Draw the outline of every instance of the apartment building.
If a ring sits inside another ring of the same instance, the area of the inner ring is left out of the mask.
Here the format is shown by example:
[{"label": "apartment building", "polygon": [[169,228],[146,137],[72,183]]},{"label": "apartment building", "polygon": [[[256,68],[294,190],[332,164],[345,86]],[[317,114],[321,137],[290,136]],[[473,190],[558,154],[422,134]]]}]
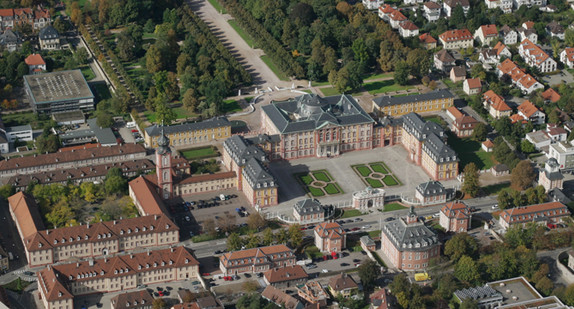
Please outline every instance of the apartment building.
[{"label": "apartment building", "polygon": [[51,15],[48,9],[38,7],[37,9],[28,8],[6,9],[0,9],[0,30],[4,30],[9,28],[13,28],[18,25],[25,24],[23,23],[30,25],[35,31],[43,28],[51,24],[52,20]]},{"label": "apartment building", "polygon": [[320,251],[329,253],[336,252],[341,252],[346,246],[346,233],[342,227],[338,223],[334,222],[324,222],[317,225],[314,230],[314,236],[315,244]]},{"label": "apartment building", "polygon": [[556,159],[559,164],[560,169],[574,169],[574,145],[570,142],[560,142],[550,145],[549,148],[548,157]]},{"label": "apartment building", "polygon": [[411,21],[410,20],[406,20],[406,21],[401,22],[399,26],[399,33],[401,37],[411,37],[418,36],[419,32],[419,28]]},{"label": "apartment building", "polygon": [[456,6],[460,5],[463,9],[465,15],[465,17],[468,12],[470,8],[470,5],[468,0],[445,0],[443,3],[443,9],[446,15],[446,16],[450,18],[452,14],[452,12],[456,7]]},{"label": "apartment building", "polygon": [[468,29],[456,29],[454,30],[449,30],[439,35],[439,40],[445,49],[450,50],[455,50],[465,48],[473,47],[474,38]]},{"label": "apartment building", "polygon": [[157,142],[163,131],[170,141],[172,146],[182,147],[208,143],[217,140],[229,138],[231,135],[231,123],[224,117],[218,117],[207,120],[193,123],[186,123],[167,126],[152,125],[144,129],[144,139],[147,146],[153,148],[158,146]]},{"label": "apartment building", "polygon": [[520,44],[518,48],[519,54],[528,65],[538,68],[542,73],[546,73],[555,71],[557,67],[557,62],[553,59],[537,45],[533,43],[528,39],[524,39]]},{"label": "apartment building", "polygon": [[506,103],[503,97],[497,94],[491,90],[487,90],[483,95],[483,103],[484,107],[488,110],[491,116],[496,119],[503,117],[510,117],[512,110]]},{"label": "apartment building", "polygon": [[525,94],[529,94],[538,89],[542,89],[545,87],[540,83],[533,77],[525,72],[522,68],[518,67],[511,59],[506,59],[497,66],[497,75],[502,78],[504,75],[508,75],[511,79],[512,83]]},{"label": "apartment building", "polygon": [[373,111],[388,116],[402,116],[414,112],[418,113],[423,112],[441,111],[453,106],[454,100],[454,96],[447,89],[443,89],[423,94],[411,95],[396,97],[386,96],[386,95],[377,97],[373,99]]},{"label": "apartment building", "polygon": [[515,30],[511,29],[508,25],[505,25],[500,29],[499,36],[502,40],[502,41],[505,45],[509,45],[516,44],[518,41],[518,34]]},{"label": "apartment building", "polygon": [[200,278],[199,269],[199,263],[186,247],[177,247],[107,258],[93,259],[66,264],[52,265],[37,272],[37,279],[40,298],[46,309],[74,309],[74,298],[78,296],[99,293],[107,293],[135,289],[139,286],[144,285],[196,279]]},{"label": "apartment building", "polygon": [[474,36],[477,41],[478,41],[480,45],[490,45],[490,43],[494,40],[498,38],[498,31],[496,27],[496,25],[492,24],[488,25],[483,25],[478,28],[475,32]]},{"label": "apartment building", "polygon": [[224,275],[230,275],[244,273],[252,273],[265,272],[272,268],[295,265],[296,257],[292,250],[284,245],[275,245],[273,246],[261,247],[236,251],[225,253],[220,257],[220,269]]},{"label": "apartment building", "polygon": [[429,22],[433,22],[437,21],[440,17],[441,13],[441,7],[438,3],[431,1],[423,3],[423,15]]},{"label": "apartment building", "polygon": [[439,221],[440,225],[444,228],[446,232],[466,232],[471,229],[472,213],[467,205],[462,202],[450,202],[441,208],[440,213]]},{"label": "apartment building", "polygon": [[528,100],[526,100],[518,106],[517,111],[518,111],[517,115],[518,115],[523,119],[531,122],[536,125],[545,123],[545,118],[546,116],[542,110],[541,110]]},{"label": "apartment building", "polygon": [[513,4],[513,0],[485,0],[485,3],[488,9],[494,9],[499,8],[505,13],[510,13],[512,12]]},{"label": "apartment building", "polygon": [[521,225],[523,226],[531,222],[545,225],[549,223],[555,224],[556,223],[561,223],[563,219],[570,216],[570,212],[567,206],[559,202],[548,202],[548,203],[505,209],[500,215],[499,221],[501,226],[506,230],[510,227],[516,225]]},{"label": "apartment building", "polygon": [[574,68],[574,48],[570,47],[566,48],[560,53],[560,60],[564,65],[569,67],[570,68]]}]

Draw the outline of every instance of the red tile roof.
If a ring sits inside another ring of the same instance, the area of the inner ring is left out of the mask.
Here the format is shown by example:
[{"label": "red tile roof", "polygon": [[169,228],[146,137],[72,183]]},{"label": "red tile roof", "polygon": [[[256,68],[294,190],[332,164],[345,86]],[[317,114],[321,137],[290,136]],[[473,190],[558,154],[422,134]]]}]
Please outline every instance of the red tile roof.
[{"label": "red tile roof", "polygon": [[20,230],[24,238],[30,237],[39,231],[45,229],[39,210],[38,206],[35,201],[34,198],[22,192],[18,192],[8,198],[10,210],[15,218],[16,223]]},{"label": "red tile roof", "polygon": [[48,265],[48,267],[41,271],[37,273],[37,278],[39,289],[41,289],[45,296],[46,300],[51,302],[60,300],[73,299],[73,296],[59,279],[60,279],[58,275],[52,267]]},{"label": "red tile roof", "polygon": [[574,47],[568,47],[570,48],[565,48],[566,57],[570,62],[574,62]]},{"label": "red tile roof", "polygon": [[346,234],[344,230],[338,223],[334,222],[323,222],[316,226],[314,230],[316,234],[323,238],[333,239],[337,239],[341,238]]},{"label": "red tile roof", "polygon": [[152,215],[163,214],[164,205],[162,200],[159,196],[157,192],[157,187],[142,176],[141,176],[129,182],[129,186],[130,192],[134,195],[133,197],[139,204],[144,215]]},{"label": "red tile roof", "polygon": [[456,29],[454,30],[450,30],[443,33],[439,36],[443,41],[448,42],[464,40],[471,40],[474,38],[468,29],[464,29],[458,30],[460,29]]},{"label": "red tile roof", "polygon": [[500,40],[495,46],[493,49],[495,51],[496,51],[497,56],[501,56],[499,55],[507,48],[505,44],[503,44]]},{"label": "red tile roof", "polygon": [[403,21],[407,20],[406,16],[403,15],[400,11],[396,10],[394,10],[390,15],[390,19],[394,20],[395,21]]},{"label": "red tile roof", "polygon": [[549,218],[562,217],[571,215],[568,209],[564,204],[558,202],[550,202],[546,203],[522,207],[518,207],[506,209],[500,214],[500,218],[509,224],[523,223],[535,221],[536,219]]},{"label": "red tile roof", "polygon": [[435,43],[438,41],[432,37],[429,33],[425,33],[421,35],[420,34],[419,39],[420,41],[426,44],[430,44]]},{"label": "red tile roof", "polygon": [[41,55],[39,54],[31,54],[25,59],[25,63],[30,66],[31,65],[44,65],[46,64]]},{"label": "red tile roof", "polygon": [[561,96],[552,88],[550,88],[545,91],[541,93],[542,98],[551,102],[554,103],[560,100]]},{"label": "red tile roof", "polygon": [[380,5],[379,10],[382,12],[386,14],[389,14],[395,11],[395,9],[388,4],[385,4],[381,6]]},{"label": "red tile roof", "polygon": [[231,266],[231,261],[237,261],[242,260],[246,261],[252,259],[251,264],[260,264],[264,262],[259,262],[257,258],[262,258],[265,262],[272,261],[276,259],[279,259],[281,255],[288,258],[295,258],[293,251],[284,245],[275,245],[273,246],[261,247],[242,250],[230,252],[226,253],[220,257],[220,262],[224,264],[227,267]]},{"label": "red tile roof", "polygon": [[493,91],[489,90],[483,94],[483,96],[484,100],[488,101],[491,107],[496,110],[499,111],[508,111],[512,109],[505,103],[504,99]]},{"label": "red tile roof", "polygon": [[460,117],[464,116],[464,115],[459,109],[454,106],[452,106],[448,108],[447,111],[449,113],[456,119]]},{"label": "red tile roof", "polygon": [[523,124],[526,124],[528,121],[524,119],[521,115],[517,114],[514,114],[509,117],[511,121],[512,124],[519,122]]},{"label": "red tile roof", "polygon": [[522,24],[525,29],[533,29],[535,23],[532,21],[527,21]]},{"label": "red tile roof", "polygon": [[400,24],[400,27],[406,30],[414,31],[419,29],[412,21],[408,20],[406,20]]},{"label": "red tile roof", "polygon": [[431,1],[427,2],[425,2],[424,5],[425,6],[430,9],[440,9],[441,7],[438,3]]},{"label": "red tile roof", "polygon": [[526,37],[520,44],[520,46],[530,58],[534,58],[534,62],[538,65],[542,64],[545,61],[550,57],[547,53],[542,50],[537,44],[535,44],[528,39]]},{"label": "red tile roof", "polygon": [[461,218],[465,218],[469,217],[470,213],[470,211],[469,207],[465,204],[461,202],[451,202],[446,204],[446,205],[442,207],[441,212],[445,214],[448,218],[454,218],[456,217]]},{"label": "red tile roof", "polygon": [[532,117],[535,113],[540,111],[535,105],[528,100],[527,100],[518,106],[518,111],[525,115],[528,118]]},{"label": "red tile roof", "polygon": [[270,284],[296,280],[309,278],[307,274],[302,266],[298,265],[293,265],[291,266],[286,266],[278,268],[272,268],[265,272],[264,275],[267,280]]},{"label": "red tile roof", "polygon": [[335,291],[339,292],[348,289],[354,289],[358,288],[358,286],[351,276],[346,273],[342,273],[338,275],[333,277],[329,280],[329,287]]},{"label": "red tile roof", "polygon": [[471,79],[467,79],[464,81],[468,84],[468,88],[471,89],[481,88],[481,82],[480,78],[469,78]]},{"label": "red tile roof", "polygon": [[482,143],[485,147],[489,148],[493,148],[494,146],[493,142],[489,139],[488,139]]},{"label": "red tile roof", "polygon": [[480,26],[480,29],[483,34],[484,37],[497,37],[498,35],[498,31],[496,27],[496,25],[492,24],[490,25],[484,25]]}]

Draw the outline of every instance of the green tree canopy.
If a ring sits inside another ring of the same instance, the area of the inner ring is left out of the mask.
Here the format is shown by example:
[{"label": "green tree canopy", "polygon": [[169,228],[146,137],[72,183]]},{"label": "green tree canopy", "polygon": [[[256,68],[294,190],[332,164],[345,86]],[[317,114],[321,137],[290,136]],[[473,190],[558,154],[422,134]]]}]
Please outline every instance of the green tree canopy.
[{"label": "green tree canopy", "polygon": [[458,261],[455,267],[455,276],[460,280],[467,283],[472,284],[477,284],[480,280],[480,275],[477,264],[470,256],[463,255]]},{"label": "green tree canopy", "polygon": [[478,244],[475,238],[466,233],[457,233],[450,239],[445,243],[444,253],[453,261],[456,262],[464,256],[472,257],[477,255],[478,251]]},{"label": "green tree canopy", "polygon": [[377,262],[372,260],[368,259],[361,263],[361,264],[358,268],[358,273],[365,290],[370,290],[374,287],[376,279],[380,276],[380,267]]}]

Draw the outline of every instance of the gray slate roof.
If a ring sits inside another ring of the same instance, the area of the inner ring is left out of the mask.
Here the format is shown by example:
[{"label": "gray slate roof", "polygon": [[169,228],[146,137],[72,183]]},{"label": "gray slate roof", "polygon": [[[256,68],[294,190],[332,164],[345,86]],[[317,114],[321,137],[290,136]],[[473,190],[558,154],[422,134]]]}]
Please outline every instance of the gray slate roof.
[{"label": "gray slate roof", "polygon": [[268,142],[271,143],[277,143],[281,141],[280,135],[277,134],[273,135],[264,134],[260,134],[254,137],[246,138],[246,140],[247,140],[254,144],[258,145],[263,144]]},{"label": "gray slate roof", "polygon": [[[163,126],[164,130],[167,135],[173,134],[181,132],[186,132],[200,130],[216,128],[230,126],[230,122],[224,117],[217,117],[207,120],[193,123],[189,123],[167,126]],[[153,125],[144,129],[148,135],[152,137],[161,135],[161,126],[157,125]]]},{"label": "gray slate roof", "polygon": [[424,101],[433,100],[444,98],[455,98],[446,88],[438,90],[423,94],[403,96],[397,97],[385,96],[381,96],[373,99],[373,102],[380,107],[398,105]]},{"label": "gray slate roof", "polygon": [[304,215],[322,213],[325,211],[321,204],[318,200],[309,198],[307,199],[301,200],[296,202],[294,206],[294,208],[297,212],[300,215]]},{"label": "gray slate roof", "polygon": [[251,158],[255,158],[263,162],[267,161],[265,152],[251,143],[251,141],[244,139],[237,135],[235,135],[224,141],[224,147],[238,166],[245,166]]},{"label": "gray slate roof", "polygon": [[342,95],[326,97],[322,98],[315,94],[306,94],[284,101],[276,101],[266,106],[262,106],[262,110],[282,134],[305,131],[310,131],[318,129],[329,124],[337,126],[345,126],[366,123],[373,123],[374,121],[360,106],[352,96],[348,95]]},{"label": "gray slate roof", "polygon": [[432,196],[441,195],[446,193],[446,191],[443,185],[438,181],[431,181],[420,184],[416,189],[416,190],[421,193],[424,197],[428,197]]},{"label": "gray slate roof", "polygon": [[277,183],[271,173],[261,163],[261,162],[254,158],[250,158],[244,168],[242,173],[244,177],[251,186],[253,188],[268,188],[277,187]]},{"label": "gray slate roof", "polygon": [[434,134],[430,134],[423,145],[423,150],[436,162],[451,162],[458,161],[456,156],[456,152],[449,147],[440,137],[433,133]]},{"label": "gray slate roof", "polygon": [[556,180],[560,180],[564,178],[560,171],[558,171],[550,172],[546,170],[544,172],[547,178],[552,181]]},{"label": "gray slate roof", "polygon": [[103,128],[97,125],[97,118],[87,119],[87,123],[92,131],[93,131],[100,144],[105,145],[116,145],[117,143],[117,139],[114,134],[113,131],[109,128]]},{"label": "gray slate roof", "polygon": [[429,249],[427,248],[440,244],[436,233],[431,230],[422,223],[417,221],[409,224],[402,218],[385,224],[384,224],[382,232],[388,237],[398,251],[402,252],[405,251],[423,251]]},{"label": "gray slate roof", "polygon": [[40,30],[39,35],[39,39],[43,40],[47,40],[56,39],[60,37],[59,33],[58,32],[53,26],[49,25]]},{"label": "gray slate roof", "polygon": [[433,133],[440,137],[444,135],[443,129],[437,124],[431,121],[426,121],[419,115],[415,113],[410,113],[403,116],[403,127],[408,133],[413,135],[420,141],[424,140]]},{"label": "gray slate roof", "polygon": [[4,45],[13,44],[20,44],[21,42],[21,37],[19,33],[10,29],[8,29],[4,31],[4,32],[0,37],[0,44]]}]

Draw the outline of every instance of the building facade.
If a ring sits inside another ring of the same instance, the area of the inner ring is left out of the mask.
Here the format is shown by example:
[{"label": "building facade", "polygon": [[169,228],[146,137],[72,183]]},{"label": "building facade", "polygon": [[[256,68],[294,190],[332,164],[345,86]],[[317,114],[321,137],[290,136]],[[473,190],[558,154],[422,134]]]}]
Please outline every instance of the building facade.
[{"label": "building facade", "polygon": [[555,71],[557,68],[557,62],[553,59],[545,52],[539,46],[527,39],[524,39],[520,44],[518,48],[519,54],[528,65],[538,68],[541,73],[546,73]]},{"label": "building facade", "polygon": [[512,226],[517,225],[523,226],[531,222],[545,225],[550,223],[553,224],[563,222],[563,219],[570,216],[570,212],[566,206],[560,202],[550,202],[546,203],[521,207],[517,207],[503,210],[499,219],[500,224],[505,230]]},{"label": "building facade", "polygon": [[316,247],[322,252],[326,252],[330,253],[335,252],[341,252],[346,246],[346,233],[342,227],[338,223],[334,222],[325,222],[317,225],[314,230],[314,238]]},{"label": "building facade", "polygon": [[549,158],[545,164],[545,168],[539,171],[539,185],[542,185],[545,189],[546,192],[548,192],[555,188],[563,190],[563,185],[564,177],[560,171],[559,163],[553,158]]},{"label": "building facade", "polygon": [[276,245],[271,246],[248,249],[225,253],[220,258],[220,269],[224,275],[231,275],[243,273],[252,273],[265,272],[272,268],[291,266],[296,264],[296,257],[292,250],[284,245]]},{"label": "building facade", "polygon": [[424,94],[411,95],[398,97],[384,96],[380,96],[373,99],[373,111],[384,115],[393,116],[401,116],[413,112],[417,113],[438,111],[445,110],[453,106],[454,101],[454,97],[450,91],[442,89]]},{"label": "building facade", "polygon": [[31,26],[34,31],[41,29],[51,24],[52,20],[50,12],[48,9],[37,7],[39,8],[28,8],[6,9],[0,9],[0,30],[11,28],[25,23]]},{"label": "building facade", "polygon": [[309,199],[300,200],[296,202],[293,208],[293,215],[297,221],[301,224],[309,224],[323,222],[325,218],[325,209],[317,199]]},{"label": "building facade", "polygon": [[208,143],[216,140],[225,139],[231,137],[231,123],[224,117],[219,117],[199,122],[179,124],[167,126],[152,125],[144,129],[144,139],[147,146],[155,149],[158,145],[158,140],[161,136],[163,131],[170,141],[172,146],[182,147],[191,146],[198,144]]},{"label": "building facade", "polygon": [[471,227],[472,214],[469,207],[465,204],[461,202],[450,202],[441,208],[439,220],[440,225],[444,228],[446,232],[467,232]]},{"label": "building facade", "polygon": [[455,50],[465,48],[473,47],[474,38],[468,29],[457,29],[453,30],[449,30],[439,35],[439,40],[445,49],[450,50]]}]

